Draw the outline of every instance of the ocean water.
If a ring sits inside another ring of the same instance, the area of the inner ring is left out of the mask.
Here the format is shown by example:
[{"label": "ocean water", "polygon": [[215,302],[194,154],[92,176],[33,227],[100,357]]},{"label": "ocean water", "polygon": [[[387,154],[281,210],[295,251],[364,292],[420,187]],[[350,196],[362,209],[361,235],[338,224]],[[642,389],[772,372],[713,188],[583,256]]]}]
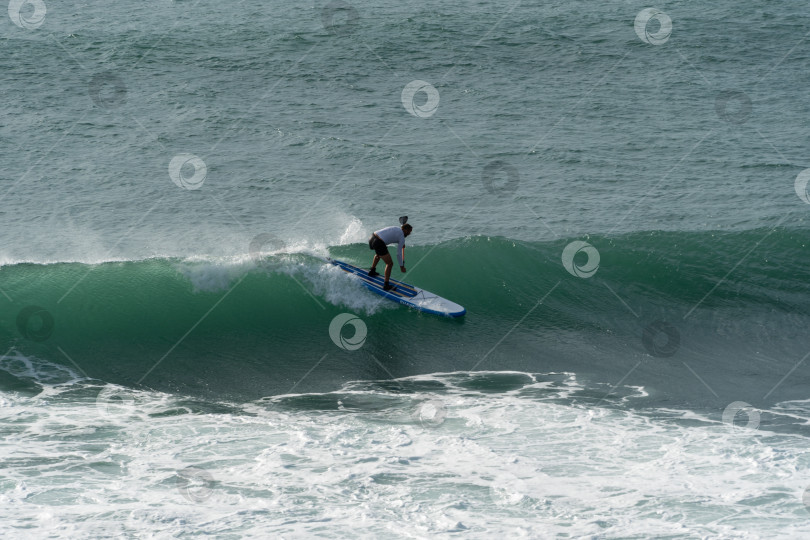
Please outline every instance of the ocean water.
[{"label": "ocean water", "polygon": [[[316,4],[192,1],[125,4],[11,0],[3,27],[0,210],[4,233],[0,247],[0,534],[4,538],[339,537],[384,538],[806,538],[810,532],[810,323],[807,130],[810,47],[810,8],[791,2],[522,2],[324,2]],[[414,225],[401,278],[467,307],[462,320],[443,319],[385,302],[321,260],[326,255],[366,267],[370,231],[396,223],[402,214]]]}]

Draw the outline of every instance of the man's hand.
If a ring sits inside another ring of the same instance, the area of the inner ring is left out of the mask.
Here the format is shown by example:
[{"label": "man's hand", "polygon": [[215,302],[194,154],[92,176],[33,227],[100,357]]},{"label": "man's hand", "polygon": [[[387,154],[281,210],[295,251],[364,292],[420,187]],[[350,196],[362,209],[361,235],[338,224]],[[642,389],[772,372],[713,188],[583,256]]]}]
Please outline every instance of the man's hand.
[{"label": "man's hand", "polygon": [[402,273],[406,273],[406,268],[404,266],[400,266],[400,269]]}]

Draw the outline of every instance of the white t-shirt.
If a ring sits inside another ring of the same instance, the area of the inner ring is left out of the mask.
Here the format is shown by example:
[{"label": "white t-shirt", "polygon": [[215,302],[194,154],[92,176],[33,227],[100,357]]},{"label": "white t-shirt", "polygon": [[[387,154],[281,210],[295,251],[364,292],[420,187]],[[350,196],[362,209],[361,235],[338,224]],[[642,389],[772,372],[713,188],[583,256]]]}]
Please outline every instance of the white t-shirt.
[{"label": "white t-shirt", "polygon": [[404,256],[405,238],[404,233],[400,227],[392,226],[374,232],[386,245],[394,243],[398,243],[397,252],[397,258],[400,266],[404,266]]}]

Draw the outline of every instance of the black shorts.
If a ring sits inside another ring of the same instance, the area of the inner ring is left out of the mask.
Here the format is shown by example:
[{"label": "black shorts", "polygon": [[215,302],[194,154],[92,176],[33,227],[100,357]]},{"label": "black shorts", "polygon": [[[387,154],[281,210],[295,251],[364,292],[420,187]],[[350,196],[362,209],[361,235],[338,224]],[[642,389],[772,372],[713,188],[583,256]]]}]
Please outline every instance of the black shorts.
[{"label": "black shorts", "polygon": [[373,234],[369,240],[369,248],[375,251],[376,255],[381,256],[389,255],[388,249],[385,243]]}]

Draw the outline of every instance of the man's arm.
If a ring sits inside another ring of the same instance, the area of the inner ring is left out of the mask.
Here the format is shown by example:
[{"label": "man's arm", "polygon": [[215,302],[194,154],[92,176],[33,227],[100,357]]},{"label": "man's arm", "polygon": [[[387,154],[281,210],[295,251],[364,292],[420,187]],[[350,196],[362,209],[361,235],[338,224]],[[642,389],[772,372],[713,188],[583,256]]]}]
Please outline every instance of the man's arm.
[{"label": "man's arm", "polygon": [[398,243],[397,256],[401,271],[404,273],[406,271],[404,265],[404,247],[405,249],[404,235],[401,235]]}]

